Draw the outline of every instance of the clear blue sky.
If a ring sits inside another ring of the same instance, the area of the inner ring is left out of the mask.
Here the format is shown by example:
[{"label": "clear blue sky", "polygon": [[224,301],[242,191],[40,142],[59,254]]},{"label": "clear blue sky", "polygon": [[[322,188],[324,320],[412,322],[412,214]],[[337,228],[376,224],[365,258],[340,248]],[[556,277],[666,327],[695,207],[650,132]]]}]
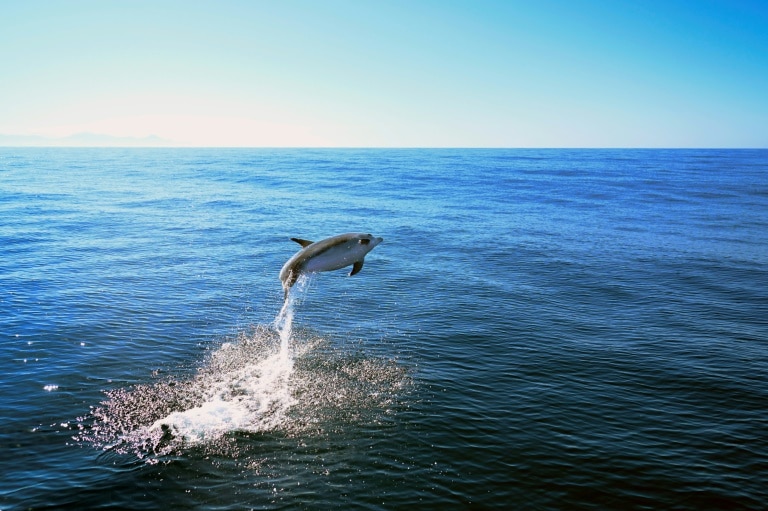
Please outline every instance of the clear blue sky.
[{"label": "clear blue sky", "polygon": [[136,137],[156,135],[180,145],[226,146],[575,147],[768,147],[768,1],[712,0],[487,0],[382,0],[162,1],[0,0],[0,134],[62,136],[83,132]]}]

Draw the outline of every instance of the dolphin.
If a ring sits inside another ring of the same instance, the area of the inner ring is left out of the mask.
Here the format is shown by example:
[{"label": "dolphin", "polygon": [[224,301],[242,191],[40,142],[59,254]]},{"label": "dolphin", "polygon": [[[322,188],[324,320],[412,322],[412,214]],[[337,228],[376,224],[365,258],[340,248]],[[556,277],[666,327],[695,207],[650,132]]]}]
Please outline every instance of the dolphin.
[{"label": "dolphin", "polygon": [[301,274],[335,270],[352,265],[352,269],[348,276],[356,275],[362,269],[364,262],[364,257],[384,239],[363,233],[347,233],[330,237],[317,242],[296,238],[290,238],[303,247],[286,262],[280,272],[285,299],[287,299],[289,290],[295,283]]}]

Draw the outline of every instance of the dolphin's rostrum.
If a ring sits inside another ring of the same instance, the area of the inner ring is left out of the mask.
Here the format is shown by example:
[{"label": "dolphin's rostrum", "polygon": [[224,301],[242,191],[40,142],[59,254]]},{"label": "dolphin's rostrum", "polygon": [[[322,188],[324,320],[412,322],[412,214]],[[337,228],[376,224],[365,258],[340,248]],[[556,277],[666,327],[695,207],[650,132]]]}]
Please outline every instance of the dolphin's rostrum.
[{"label": "dolphin's rostrum", "polygon": [[350,276],[354,275],[362,269],[365,255],[382,242],[384,238],[362,233],[346,233],[327,238],[317,242],[310,241],[297,238],[290,239],[300,244],[303,248],[288,260],[282,268],[280,275],[285,296],[287,300],[289,290],[295,283],[301,274],[336,270],[353,264]]}]

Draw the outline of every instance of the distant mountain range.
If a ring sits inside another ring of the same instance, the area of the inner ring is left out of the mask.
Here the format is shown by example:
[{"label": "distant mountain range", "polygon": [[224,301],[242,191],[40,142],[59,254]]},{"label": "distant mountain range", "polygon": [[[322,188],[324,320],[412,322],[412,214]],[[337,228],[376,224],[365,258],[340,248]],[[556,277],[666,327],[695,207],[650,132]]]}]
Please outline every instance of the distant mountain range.
[{"label": "distant mountain range", "polygon": [[163,147],[180,145],[154,135],[143,137],[120,137],[102,134],[90,133],[79,133],[63,137],[50,137],[34,135],[12,135],[0,134],[0,146],[11,147]]}]

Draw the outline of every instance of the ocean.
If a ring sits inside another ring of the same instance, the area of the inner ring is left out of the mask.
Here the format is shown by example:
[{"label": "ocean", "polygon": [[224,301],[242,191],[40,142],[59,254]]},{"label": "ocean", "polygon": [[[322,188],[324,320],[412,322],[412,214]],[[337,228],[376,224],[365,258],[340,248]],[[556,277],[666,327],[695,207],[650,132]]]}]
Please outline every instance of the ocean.
[{"label": "ocean", "polygon": [[[617,509],[765,509],[768,502],[768,150],[362,149],[230,149],[0,148],[0,510],[183,509],[193,510],[292,509],[518,509],[522,510]],[[318,240],[349,231],[384,237],[356,276],[343,269],[301,278],[284,309],[279,269],[300,247],[290,237]]]}]

